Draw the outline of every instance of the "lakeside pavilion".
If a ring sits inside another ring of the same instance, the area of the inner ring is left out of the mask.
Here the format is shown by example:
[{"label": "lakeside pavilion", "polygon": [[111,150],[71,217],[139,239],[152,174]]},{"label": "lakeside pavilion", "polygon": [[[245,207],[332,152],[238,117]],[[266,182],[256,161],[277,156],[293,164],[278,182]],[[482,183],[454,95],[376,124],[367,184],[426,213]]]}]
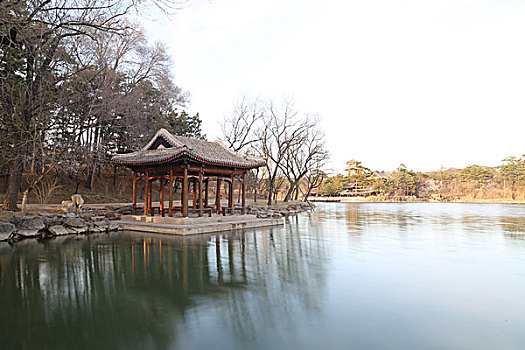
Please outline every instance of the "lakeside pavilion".
[{"label": "lakeside pavilion", "polygon": [[[112,158],[113,162],[130,168],[133,172],[133,199],[132,214],[136,215],[139,210],[145,216],[149,215],[154,216],[156,209],[161,216],[167,215],[171,217],[180,214],[184,217],[188,217],[188,213],[197,214],[200,218],[205,214],[210,216],[214,213],[224,215],[229,214],[233,215],[236,209],[246,215],[246,200],[245,177],[247,171],[265,165],[261,159],[247,157],[231,150],[218,141],[213,142],[197,139],[173,135],[164,129],[160,129],[147,145],[137,152],[117,155]],[[137,203],[137,184],[140,180],[144,181],[144,203],[141,208]],[[239,209],[234,206],[235,181],[240,182],[242,205]],[[152,200],[152,186],[155,181],[159,181],[159,206],[154,208]],[[221,208],[221,192],[222,182],[228,183],[227,189],[228,205]],[[180,183],[182,192],[180,205],[174,205],[174,192]],[[213,205],[209,205],[209,186],[215,184],[215,199]],[[165,209],[165,186],[168,191],[168,207]],[[192,188],[192,206],[188,205],[189,200],[190,184]]]}]

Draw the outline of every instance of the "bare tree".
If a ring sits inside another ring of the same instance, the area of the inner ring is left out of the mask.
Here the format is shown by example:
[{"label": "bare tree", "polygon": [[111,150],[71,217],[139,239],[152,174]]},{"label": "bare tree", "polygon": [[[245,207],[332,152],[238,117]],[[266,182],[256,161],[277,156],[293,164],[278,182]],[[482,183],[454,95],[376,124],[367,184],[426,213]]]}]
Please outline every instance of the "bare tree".
[{"label": "bare tree", "polygon": [[[329,157],[325,147],[324,134],[320,129],[318,118],[311,116],[301,116],[295,109],[293,99],[284,99],[278,103],[268,99],[263,103],[259,100],[249,100],[245,95],[237,103],[231,114],[224,119],[221,125],[222,133],[221,139],[225,142],[227,146],[236,151],[243,151],[248,155],[260,157],[264,159],[266,166],[262,173],[263,178],[268,178],[265,187],[269,194],[267,199],[269,206],[286,179],[290,185],[287,190],[285,201],[290,200],[293,193],[298,196],[300,181],[311,172],[311,166],[319,166]],[[255,182],[254,200],[256,201],[259,181],[258,172],[254,178]]]},{"label": "bare tree", "polygon": [[257,131],[260,127],[260,123],[263,119],[264,111],[261,101],[257,99],[251,101],[247,96],[243,96],[237,103],[230,115],[226,116],[220,125],[222,134],[220,138],[229,148],[235,151],[240,151],[250,146],[259,140],[257,133]]},{"label": "bare tree", "polygon": [[308,118],[302,119],[298,117],[298,113],[295,109],[292,99],[284,99],[280,105],[276,105],[273,101],[269,101],[264,118],[264,128],[259,132],[260,146],[258,147],[261,156],[265,161],[269,178],[268,199],[268,205],[271,205],[275,187],[276,181],[282,169],[282,164],[285,160],[286,156],[290,150],[296,147],[304,141],[305,134],[309,128],[313,126],[311,122]]},{"label": "bare tree", "polygon": [[308,197],[309,197],[313,190],[319,188],[327,177],[328,177],[327,173],[323,170],[326,166],[325,161],[327,160],[318,159],[308,171],[305,177],[307,186],[306,193],[304,193],[303,201],[308,201]]},{"label": "bare tree", "polygon": [[311,121],[307,117],[306,122],[310,125],[317,125],[307,128],[301,135],[298,142],[294,144],[294,146],[289,148],[285,155],[284,160],[280,166],[289,183],[288,191],[284,200],[286,202],[290,200],[295,191],[297,199],[299,190],[299,185],[302,180],[314,166],[319,166],[324,160],[328,159],[329,155],[325,145],[325,134],[318,128],[319,119],[315,118]]}]

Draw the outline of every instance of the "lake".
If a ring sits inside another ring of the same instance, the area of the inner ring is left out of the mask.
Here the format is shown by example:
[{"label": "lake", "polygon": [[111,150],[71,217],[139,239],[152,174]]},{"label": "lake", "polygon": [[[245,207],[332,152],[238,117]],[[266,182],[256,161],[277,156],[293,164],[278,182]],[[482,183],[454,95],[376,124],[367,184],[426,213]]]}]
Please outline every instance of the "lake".
[{"label": "lake", "polygon": [[11,245],[0,243],[0,348],[8,349],[422,349],[525,349],[525,205],[434,204],[368,204],[321,203],[315,211],[288,218],[284,227],[189,237],[174,237],[126,232],[98,235],[61,237],[45,241],[27,240]]}]

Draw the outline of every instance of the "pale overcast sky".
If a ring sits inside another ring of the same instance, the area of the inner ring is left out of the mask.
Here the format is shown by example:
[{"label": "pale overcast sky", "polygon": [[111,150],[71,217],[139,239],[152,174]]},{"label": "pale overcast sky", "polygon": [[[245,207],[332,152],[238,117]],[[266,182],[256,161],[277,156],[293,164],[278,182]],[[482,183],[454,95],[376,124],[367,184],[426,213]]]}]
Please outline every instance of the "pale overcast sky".
[{"label": "pale overcast sky", "polygon": [[173,70],[178,85],[191,93],[190,113],[200,112],[204,131],[211,140],[218,138],[218,124],[242,94],[261,97],[293,96],[300,112],[321,114],[334,170],[342,171],[345,161],[355,158],[374,170],[393,170],[401,163],[414,170],[438,170],[442,164],[446,167],[463,167],[471,164],[498,165],[505,156],[525,154],[525,1],[495,0],[370,0],[318,1],[296,0],[190,0],[187,6],[169,21],[159,16],[158,21],[144,20],[149,37],[166,43],[173,58]]}]

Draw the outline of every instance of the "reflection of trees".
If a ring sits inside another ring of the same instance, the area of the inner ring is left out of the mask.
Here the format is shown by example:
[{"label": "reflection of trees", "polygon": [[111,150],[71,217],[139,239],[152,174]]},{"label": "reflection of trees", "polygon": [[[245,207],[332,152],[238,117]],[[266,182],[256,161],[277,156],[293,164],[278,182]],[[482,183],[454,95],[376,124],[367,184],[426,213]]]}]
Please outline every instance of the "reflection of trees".
[{"label": "reflection of trees", "polygon": [[469,211],[469,204],[390,204],[384,203],[378,204],[346,203],[332,206],[323,206],[323,210],[337,220],[345,219],[349,233],[359,233],[373,226],[387,226],[396,225],[400,230],[420,229],[425,226],[438,226],[444,230],[452,230],[459,229],[463,231],[477,233],[490,231],[491,232],[502,231],[507,234],[516,234],[519,239],[521,233],[525,233],[525,218],[521,216],[502,216],[484,212],[487,208],[476,212],[475,208]]},{"label": "reflection of trees", "polygon": [[[324,282],[326,254],[322,239],[314,239],[320,233],[315,229],[306,229],[308,222],[299,223],[292,220],[283,228],[190,237],[175,237],[151,235],[121,234],[65,237],[39,243],[35,241],[22,241],[13,246],[0,245],[0,338],[4,348],[167,348],[181,338],[189,310],[199,310],[200,305],[222,305],[227,311],[222,313],[223,322],[232,329],[239,341],[253,341],[256,327],[286,322],[293,326],[294,309],[315,309]],[[214,308],[202,312],[214,313]],[[299,220],[309,221],[307,215]]]},{"label": "reflection of trees", "polygon": [[502,217],[500,221],[500,225],[506,237],[513,239],[525,240],[525,217]]},{"label": "reflection of trees", "polygon": [[416,214],[411,214],[405,210],[407,209],[396,204],[395,206],[386,203],[369,205],[360,203],[345,204],[344,217],[346,220],[350,232],[359,232],[373,225],[388,225],[395,224],[402,229],[406,229],[421,222],[421,217]]}]

